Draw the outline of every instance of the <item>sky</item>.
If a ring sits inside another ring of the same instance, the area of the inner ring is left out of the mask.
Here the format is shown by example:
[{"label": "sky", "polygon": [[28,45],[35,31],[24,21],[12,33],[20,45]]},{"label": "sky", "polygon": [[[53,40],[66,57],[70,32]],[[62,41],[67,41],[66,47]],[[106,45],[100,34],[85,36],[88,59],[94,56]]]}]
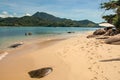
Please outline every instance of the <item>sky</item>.
[{"label": "sky", "polygon": [[70,19],[75,20],[83,20],[87,19],[93,21],[97,23],[99,23],[105,21],[101,18],[104,11],[100,7],[101,2],[109,1],[107,0],[0,0],[0,17],[19,17],[27,15],[28,16],[32,15],[37,12],[39,11],[40,12],[45,12],[53,15],[58,17]]}]

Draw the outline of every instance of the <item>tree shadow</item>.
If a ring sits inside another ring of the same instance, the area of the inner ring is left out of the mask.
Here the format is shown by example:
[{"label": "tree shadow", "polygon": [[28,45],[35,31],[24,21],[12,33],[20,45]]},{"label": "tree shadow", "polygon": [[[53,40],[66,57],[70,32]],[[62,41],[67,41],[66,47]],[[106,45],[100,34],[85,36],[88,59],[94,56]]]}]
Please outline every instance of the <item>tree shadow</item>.
[{"label": "tree shadow", "polygon": [[101,60],[98,62],[111,62],[116,61],[120,61],[120,58],[115,58],[111,59]]}]

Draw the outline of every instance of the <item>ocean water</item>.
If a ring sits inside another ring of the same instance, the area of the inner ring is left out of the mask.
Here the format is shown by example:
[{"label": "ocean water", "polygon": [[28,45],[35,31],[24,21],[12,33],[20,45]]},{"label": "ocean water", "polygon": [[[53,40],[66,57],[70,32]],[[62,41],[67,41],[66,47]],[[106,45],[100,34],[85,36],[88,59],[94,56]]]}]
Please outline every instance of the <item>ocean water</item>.
[{"label": "ocean water", "polygon": [[[67,34],[67,32],[83,33],[87,31],[92,31],[97,29],[99,28],[95,28],[81,27],[14,27],[10,26],[12,27],[0,27],[0,49],[4,49],[6,48],[11,44],[15,42],[16,42],[20,41],[19,42],[24,40],[36,38],[40,38],[54,36]],[[33,34],[30,36],[26,36],[25,33],[29,33],[30,32]]]}]

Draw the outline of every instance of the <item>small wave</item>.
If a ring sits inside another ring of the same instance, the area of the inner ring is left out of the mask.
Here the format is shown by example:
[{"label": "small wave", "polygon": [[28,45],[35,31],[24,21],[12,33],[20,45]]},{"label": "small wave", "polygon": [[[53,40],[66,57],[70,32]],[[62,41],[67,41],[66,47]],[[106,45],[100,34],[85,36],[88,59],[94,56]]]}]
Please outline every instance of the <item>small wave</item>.
[{"label": "small wave", "polygon": [[1,60],[7,56],[8,54],[8,52],[3,52],[5,53],[1,53],[0,56],[0,60]]}]

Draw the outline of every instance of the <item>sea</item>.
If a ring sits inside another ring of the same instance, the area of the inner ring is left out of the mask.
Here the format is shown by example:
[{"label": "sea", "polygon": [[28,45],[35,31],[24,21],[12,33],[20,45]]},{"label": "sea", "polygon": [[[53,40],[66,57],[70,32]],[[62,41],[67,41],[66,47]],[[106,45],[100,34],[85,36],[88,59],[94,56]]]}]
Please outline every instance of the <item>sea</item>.
[{"label": "sea", "polygon": [[[7,27],[3,26],[5,27],[0,27],[0,50],[3,49],[9,48],[7,47],[16,42],[18,42],[27,40],[31,39],[40,38],[48,37],[57,36],[63,35],[62,36],[70,34],[68,32],[80,33],[84,33],[88,31],[93,31],[99,28],[95,28],[91,27],[93,28],[87,27],[39,27],[31,26],[33,27],[29,26],[31,27],[27,26],[29,27],[23,27],[21,26],[17,27],[13,26],[15,27],[11,26],[12,27],[8,26],[10,27],[5,26]],[[25,35],[29,33],[32,35]]]}]

